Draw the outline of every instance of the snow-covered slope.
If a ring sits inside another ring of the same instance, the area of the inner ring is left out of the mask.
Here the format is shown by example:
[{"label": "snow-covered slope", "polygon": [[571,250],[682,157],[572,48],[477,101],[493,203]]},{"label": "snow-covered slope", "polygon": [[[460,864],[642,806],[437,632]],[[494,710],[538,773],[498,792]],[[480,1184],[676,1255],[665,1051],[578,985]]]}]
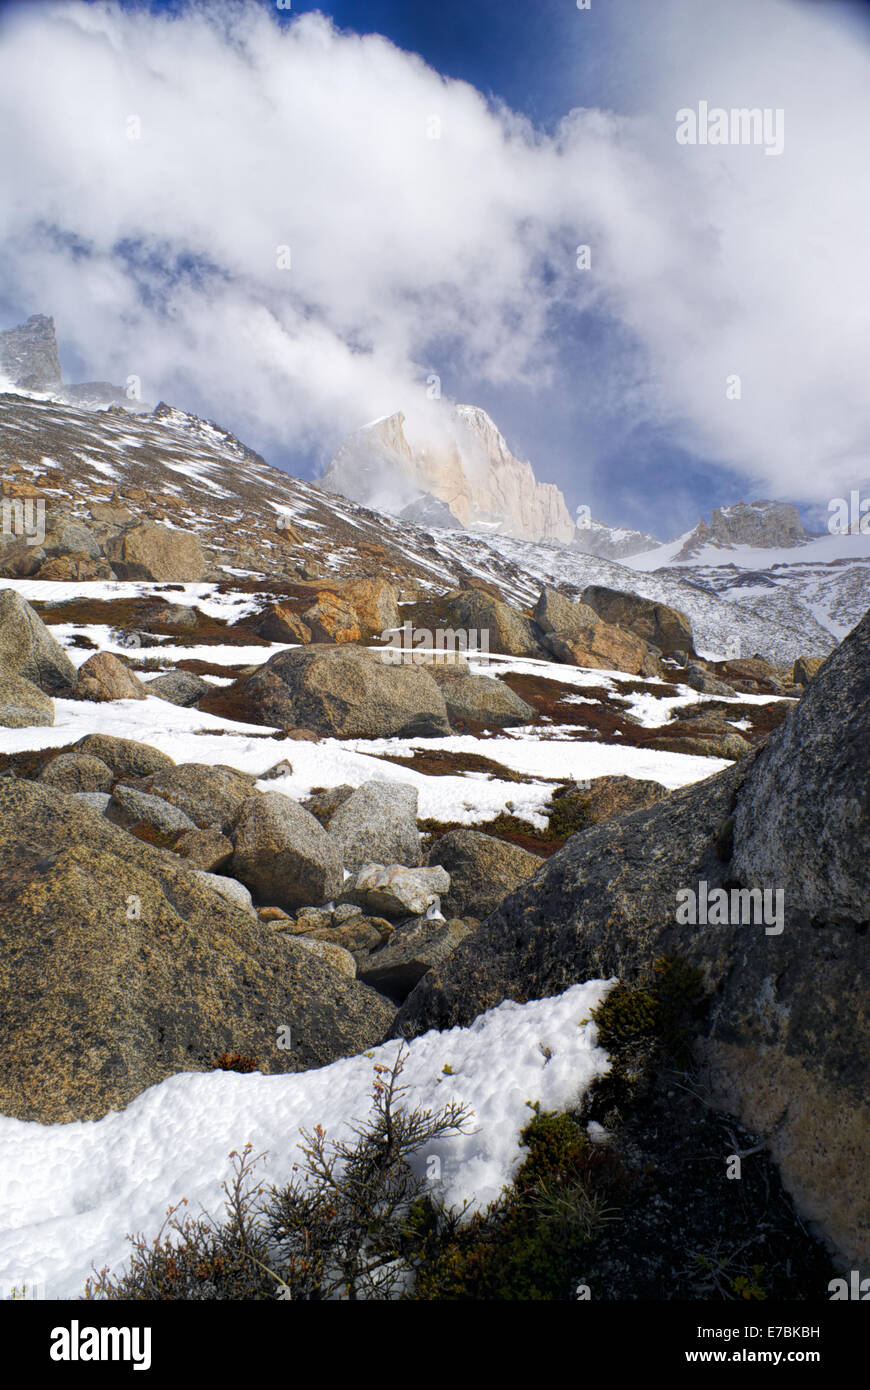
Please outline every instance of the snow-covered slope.
[{"label": "snow-covered slope", "polygon": [[772,548],[743,544],[726,546],[710,538],[687,558],[678,558],[685,547],[685,537],[648,552],[634,555],[625,561],[628,568],[665,579],[683,578],[753,612],[764,621],[781,622],[796,630],[804,626],[810,635],[820,626],[839,641],[853,628],[870,606],[870,535],[864,533],[813,535],[798,545]]},{"label": "snow-covered slope", "polygon": [[[393,1043],[318,1070],[286,1075],[195,1073],[177,1075],[143,1093],[122,1112],[112,1112],[98,1122],[45,1126],[0,1117],[0,1299],[26,1284],[33,1297],[76,1298],[91,1270],[108,1265],[117,1273],[129,1255],[128,1232],[156,1236],[169,1206],[187,1198],[191,1214],[223,1215],[222,1184],[230,1175],[229,1153],[251,1143],[254,1154],[268,1154],[260,1170],[266,1181],[280,1185],[290,1180],[300,1129],[323,1125],[331,1139],[351,1139],[350,1127],[368,1114],[375,1064],[392,1064],[400,1044]],[[416,1106],[437,1111],[453,1100],[471,1106],[473,1133],[432,1142],[419,1160],[419,1175],[433,1173],[432,1157],[440,1160],[441,1178],[436,1187],[451,1205],[468,1201],[476,1211],[497,1197],[520,1162],[519,1133],[529,1120],[529,1102],[539,1101],[545,1110],[570,1107],[609,1066],[588,1016],[613,982],[591,981],[552,998],[521,1005],[509,1001],[477,1019],[470,1028],[428,1033],[411,1043],[403,1077]]]}]

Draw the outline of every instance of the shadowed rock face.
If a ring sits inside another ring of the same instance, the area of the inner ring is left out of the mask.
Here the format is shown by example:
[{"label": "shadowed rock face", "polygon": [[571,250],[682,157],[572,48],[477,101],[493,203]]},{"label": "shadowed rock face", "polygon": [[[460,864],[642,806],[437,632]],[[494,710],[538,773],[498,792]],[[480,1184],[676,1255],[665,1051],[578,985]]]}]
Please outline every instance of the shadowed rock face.
[{"label": "shadowed rock face", "polygon": [[[377,1042],[391,1023],[394,1007],[369,988],[338,973],[285,935],[265,931],[243,908],[232,905],[179,859],[133,838],[69,795],[22,780],[0,782],[0,1043],[0,1114],[43,1123],[96,1119],[176,1072],[211,1070],[225,1051],[253,1057],[264,1072],[303,1071],[361,1051]],[[275,1047],[278,1027],[292,1028],[292,1049],[284,1052]]]},{"label": "shadowed rock face", "polygon": [[[710,996],[709,1021],[698,1046],[714,1101],[764,1136],[799,1207],[848,1263],[870,1254],[870,1210],[864,1177],[870,1146],[870,1122],[865,1101],[870,1052],[866,1015],[867,918],[870,901],[870,845],[867,772],[870,758],[870,614],[832,656],[759,756],[748,759],[649,808],[573,836],[528,884],[514,892],[450,960],[422,979],[399,1013],[395,1030],[410,1035],[466,1023],[504,998],[523,1000],[557,994],[573,983],[595,977],[641,980],[658,955],[677,953],[701,970]],[[722,925],[677,923],[677,893],[718,888],[761,887],[784,895],[782,932],[743,917]]]},{"label": "shadowed rock face", "polygon": [[838,920],[867,928],[870,918],[870,629],[870,614],[826,661],[798,705],[770,739],[736,808],[734,872],[749,885],[767,881],[787,885],[796,907],[822,922]]}]

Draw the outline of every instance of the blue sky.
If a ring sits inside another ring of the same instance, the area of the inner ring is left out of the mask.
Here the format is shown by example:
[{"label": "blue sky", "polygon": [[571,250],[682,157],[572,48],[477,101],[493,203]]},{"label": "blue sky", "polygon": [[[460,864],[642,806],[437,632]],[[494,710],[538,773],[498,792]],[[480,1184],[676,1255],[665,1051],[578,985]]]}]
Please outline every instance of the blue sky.
[{"label": "blue sky", "polygon": [[[405,227],[390,248],[392,213],[356,207],[357,183],[338,217],[322,206],[308,226],[332,238],[336,284],[313,283],[293,299],[276,280],[254,273],[223,227],[220,179],[199,198],[203,146],[190,133],[207,121],[224,122],[227,176],[259,207],[261,191],[250,173],[264,157],[260,128],[241,112],[258,108],[228,56],[228,105],[215,116],[221,66],[192,26],[189,91],[172,92],[172,57],[150,58],[141,27],[131,47],[146,110],[161,112],[146,79],[164,63],[158,95],[170,90],[191,202],[176,217],[162,202],[159,150],[152,165],[148,208],[160,205],[161,226],[122,201],[127,171],[92,131],[60,159],[40,125],[56,99],[59,130],[108,72],[93,40],[54,35],[48,47],[39,32],[38,3],[25,6],[35,42],[7,49],[11,73],[34,67],[20,194],[33,200],[5,230],[13,254],[0,274],[0,316],[54,312],[68,376],[112,376],[138,341],[146,378],[175,403],[216,418],[281,466],[305,476],[317,475],[347,429],[384,410],[408,408],[408,382],[436,369],[446,397],[486,407],[517,454],[601,519],[672,536],[721,503],[776,495],[825,512],[824,497],[857,477],[870,445],[870,422],[860,412],[862,322],[850,323],[867,262],[854,231],[870,193],[852,86],[860,91],[870,5],[824,0],[597,0],[583,12],[570,0],[339,0],[319,6],[296,0],[290,12],[264,2],[261,10],[286,27],[319,10],[348,34],[381,34],[446,78],[471,84],[495,113],[500,102],[533,124],[527,142],[541,141],[538,169],[496,134],[501,118],[470,107],[455,86],[444,92],[449,124],[469,120],[492,168],[479,170],[487,196],[478,196],[474,166],[441,185],[454,224],[472,207],[482,226],[461,230],[442,275],[432,273],[413,322],[414,221],[405,206],[429,150],[409,160],[397,149],[395,179]],[[780,162],[744,150],[677,162],[671,122],[678,104],[730,99],[736,104],[787,104],[793,142]],[[372,51],[336,44],[336,129],[382,180],[377,142],[364,123],[383,99],[386,127],[395,116],[388,88],[434,91],[431,81],[397,58],[372,78]],[[570,283],[559,260],[593,228],[608,273],[589,295]],[[481,290],[475,259],[486,256],[490,216],[493,236],[528,235],[523,258],[494,242],[491,281]],[[255,87],[302,79],[292,59],[276,56],[274,73],[261,51]],[[54,51],[80,82],[59,95],[37,54]],[[120,1],[128,15],[186,16],[178,0]],[[747,376],[746,400],[728,414],[720,385],[732,365]],[[247,342],[243,303],[260,325],[251,340],[251,384],[244,382],[244,341],[226,351],[227,332]],[[288,203],[294,227],[310,203],[304,179],[318,183],[315,158]],[[206,301],[234,281],[248,298],[209,317]],[[515,322],[528,340],[529,362],[501,341]],[[111,235],[79,205],[91,199],[106,199]],[[371,281],[371,322],[396,311],[368,344],[365,287]],[[286,167],[306,166],[305,142],[288,138]],[[71,246],[92,269],[71,289]],[[276,345],[258,309],[273,313],[287,339]],[[49,190],[76,163],[67,200]],[[226,359],[209,371],[208,352],[220,342]],[[232,6],[211,0],[202,13],[231,15]],[[407,263],[394,285],[388,276],[390,258]],[[212,223],[197,211],[210,195],[216,199]],[[359,267],[342,268],[355,235]],[[580,108],[582,117],[568,136],[560,123]],[[329,159],[329,106],[319,140]],[[346,377],[348,388],[330,397],[329,380]],[[442,303],[455,264],[454,305]],[[521,185],[540,175],[540,200]],[[239,248],[252,232],[239,213]]]}]

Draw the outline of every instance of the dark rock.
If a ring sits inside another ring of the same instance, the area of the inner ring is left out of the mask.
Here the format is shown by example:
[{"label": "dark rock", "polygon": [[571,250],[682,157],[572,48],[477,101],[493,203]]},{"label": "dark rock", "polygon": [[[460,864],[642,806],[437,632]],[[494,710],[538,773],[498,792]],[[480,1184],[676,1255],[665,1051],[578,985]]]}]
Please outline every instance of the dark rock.
[{"label": "dark rock", "polygon": [[362,980],[398,1003],[405,999],[418,982],[429,970],[447,960],[462,940],[471,933],[471,928],[461,921],[419,917],[404,922],[397,926],[384,945],[370,954],[359,973]]}]

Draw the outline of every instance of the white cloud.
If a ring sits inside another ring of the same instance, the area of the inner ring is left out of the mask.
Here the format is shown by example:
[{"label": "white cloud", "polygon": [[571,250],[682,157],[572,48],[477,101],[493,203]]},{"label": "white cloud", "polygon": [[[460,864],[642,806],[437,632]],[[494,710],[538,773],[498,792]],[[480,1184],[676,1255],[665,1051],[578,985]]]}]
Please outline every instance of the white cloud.
[{"label": "white cloud", "polygon": [[[280,31],[268,10],[250,6],[200,5],[179,19],[80,3],[27,9],[6,19],[0,52],[0,232],[7,251],[0,288],[29,309],[54,313],[62,336],[74,339],[93,376],[141,376],[147,397],[180,400],[190,391],[217,416],[264,442],[331,445],[372,416],[424,407],[426,376],[448,364],[452,381],[547,386],[562,345],[553,330],[553,306],[597,304],[632,331],[648,363],[645,389],[625,386],[624,411],[666,423],[676,442],[741,469],[755,489],[802,499],[842,490],[868,469],[868,168],[863,142],[870,115],[870,57],[847,32],[784,0],[744,0],[704,9],[685,0],[636,1],[625,9],[626,60],[640,73],[646,114],[631,120],[595,111],[575,111],[551,138],[379,38],[338,33],[323,16],[305,15]],[[772,106],[785,110],[785,151],[773,159],[757,148],[680,147],[674,138],[676,110],[703,99],[724,106]],[[572,250],[580,240],[593,244],[593,272],[575,271]],[[726,401],[725,377],[742,376],[743,400]],[[281,245],[292,247],[292,270],[276,267]],[[615,361],[607,369],[619,384],[633,378]],[[141,139],[127,138],[130,116],[141,120]],[[426,138],[431,116],[441,121],[441,139]]]}]

